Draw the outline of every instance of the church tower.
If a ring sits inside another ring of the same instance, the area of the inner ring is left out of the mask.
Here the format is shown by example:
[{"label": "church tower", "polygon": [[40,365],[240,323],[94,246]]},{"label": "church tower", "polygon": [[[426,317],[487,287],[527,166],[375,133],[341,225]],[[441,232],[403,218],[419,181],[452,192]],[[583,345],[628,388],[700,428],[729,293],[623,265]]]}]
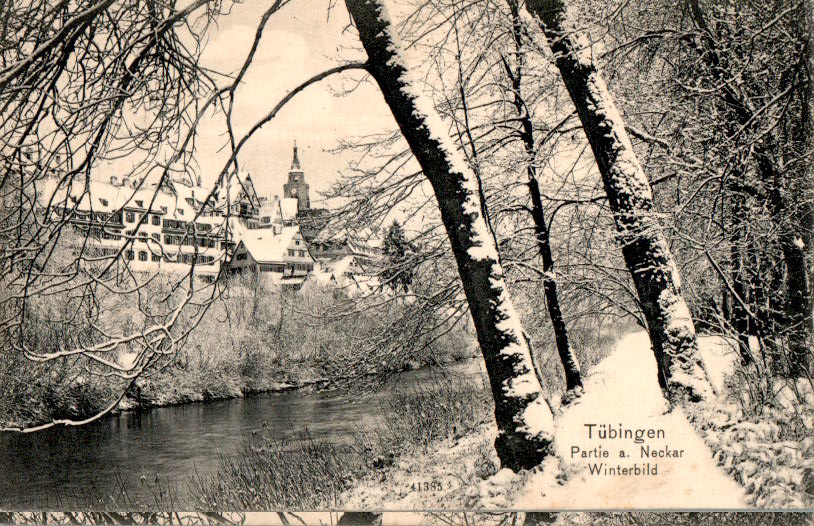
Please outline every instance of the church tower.
[{"label": "church tower", "polygon": [[304,173],[301,167],[298,155],[298,149],[295,140],[293,150],[293,157],[290,170],[288,174],[288,182],[283,186],[284,193],[284,197],[289,198],[296,198],[298,201],[298,212],[310,209],[309,186],[304,179]]}]

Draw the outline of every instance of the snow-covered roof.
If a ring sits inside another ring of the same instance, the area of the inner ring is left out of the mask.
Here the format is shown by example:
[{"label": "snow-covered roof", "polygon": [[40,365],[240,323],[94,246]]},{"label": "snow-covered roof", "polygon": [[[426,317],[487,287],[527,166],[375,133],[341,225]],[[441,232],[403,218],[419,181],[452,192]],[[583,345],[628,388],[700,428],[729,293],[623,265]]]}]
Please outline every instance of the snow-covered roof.
[{"label": "snow-covered roof", "polygon": [[[96,212],[109,213],[125,210],[158,214],[168,218],[184,221],[221,222],[223,218],[214,218],[201,214],[197,215],[204,205],[210,189],[175,181],[157,188],[157,182],[144,181],[140,183],[136,180],[111,177],[105,180],[92,179],[88,188],[84,180],[75,180],[66,185],[62,184],[57,177],[50,177],[38,183],[38,197],[42,205],[64,206],[85,212]],[[225,193],[221,192],[218,196],[209,202],[222,212],[225,212]]]},{"label": "snow-covered roof", "polygon": [[281,262],[285,260],[286,251],[294,238],[299,234],[299,227],[295,226],[282,228],[279,234],[275,234],[273,229],[262,229],[244,230],[240,238],[242,243],[255,261],[259,263],[264,263]]},{"label": "snow-covered roof", "polygon": [[367,293],[378,290],[380,286],[380,280],[376,277],[367,275],[357,256],[353,255],[348,255],[335,259],[318,261],[309,277],[313,281],[322,285],[332,284],[351,293]]}]

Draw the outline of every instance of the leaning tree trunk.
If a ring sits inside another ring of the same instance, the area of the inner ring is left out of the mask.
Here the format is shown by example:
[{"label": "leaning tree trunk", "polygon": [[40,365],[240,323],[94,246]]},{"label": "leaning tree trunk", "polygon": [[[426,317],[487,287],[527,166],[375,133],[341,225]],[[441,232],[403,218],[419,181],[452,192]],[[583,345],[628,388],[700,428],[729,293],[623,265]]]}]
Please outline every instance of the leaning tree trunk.
[{"label": "leaning tree trunk", "polygon": [[514,104],[520,119],[520,135],[524,145],[527,164],[528,188],[531,201],[531,215],[534,226],[538,252],[541,258],[543,267],[543,289],[547,307],[554,333],[556,345],[566,378],[566,389],[570,391],[578,387],[582,387],[581,373],[578,360],[570,345],[567,329],[560,305],[550,240],[550,230],[545,215],[536,169],[533,163],[535,155],[535,144],[533,124],[522,95],[522,80],[524,60],[523,45],[523,28],[517,0],[508,0],[512,21],[512,34],[515,45],[515,57],[516,67],[514,71],[510,71],[510,66],[506,65],[507,73],[512,82],[512,90],[514,94]]},{"label": "leaning tree trunk", "polygon": [[534,224],[538,250],[542,260],[544,276],[543,287],[547,306],[555,336],[555,341],[566,379],[566,389],[570,391],[578,387],[582,387],[581,373],[578,360],[570,345],[567,329],[560,305],[550,241],[550,236],[544,211],[539,186],[534,168],[528,167],[529,179],[528,185],[532,204],[531,214]]},{"label": "leaning tree trunk", "polygon": [[530,354],[518,315],[514,309],[506,287],[494,237],[486,220],[480,182],[455,148],[431,102],[413,82],[391,28],[391,22],[381,0],[345,0],[359,33],[360,39],[368,55],[368,71],[377,83],[403,135],[433,188],[456,261],[484,359],[494,399],[498,434],[494,444],[503,467],[515,470],[537,466],[548,453],[553,436],[553,417],[542,395],[541,385],[534,373]]},{"label": "leaning tree trunk", "polygon": [[557,66],[576,109],[596,160],[615,221],[626,265],[631,273],[640,303],[644,312],[658,366],[660,381],[673,401],[684,399],[696,401],[706,398],[711,390],[699,357],[694,325],[686,304],[680,292],[680,278],[665,237],[656,217],[650,184],[634,152],[622,119],[591,56],[589,43],[565,25],[566,9],[562,0],[526,0],[527,10],[537,18],[555,56]]}]

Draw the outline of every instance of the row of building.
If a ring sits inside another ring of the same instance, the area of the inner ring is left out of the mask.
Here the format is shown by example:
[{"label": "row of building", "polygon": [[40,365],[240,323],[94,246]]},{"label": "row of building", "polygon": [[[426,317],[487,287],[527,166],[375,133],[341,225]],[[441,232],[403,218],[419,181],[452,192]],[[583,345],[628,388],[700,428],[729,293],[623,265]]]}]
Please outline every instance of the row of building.
[{"label": "row of building", "polygon": [[188,272],[194,264],[196,275],[210,281],[224,269],[233,272],[259,272],[275,283],[299,285],[309,276],[321,282],[337,282],[358,281],[381,256],[380,239],[372,231],[352,232],[336,224],[327,209],[311,207],[309,189],[295,143],[291,165],[282,196],[265,197],[258,195],[250,175],[233,177],[229,183],[211,191],[203,188],[200,183],[181,179],[173,179],[160,184],[140,179],[111,177],[103,181],[94,180],[89,183],[50,177],[38,192],[52,221],[65,221],[78,230],[83,240],[83,255],[88,261],[117,259],[117,264],[135,272]]}]

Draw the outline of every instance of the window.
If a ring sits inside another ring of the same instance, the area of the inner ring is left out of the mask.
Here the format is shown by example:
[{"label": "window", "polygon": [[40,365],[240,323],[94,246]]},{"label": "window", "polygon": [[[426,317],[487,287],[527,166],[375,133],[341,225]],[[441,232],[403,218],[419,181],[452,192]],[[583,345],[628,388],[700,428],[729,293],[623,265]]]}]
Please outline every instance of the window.
[{"label": "window", "polygon": [[152,262],[160,262],[161,258],[161,255],[159,254],[152,254],[152,258],[151,256]]},{"label": "window", "polygon": [[156,226],[160,225],[161,223],[161,219],[159,215],[152,215],[152,224]]},{"label": "window", "polygon": [[295,240],[295,244],[298,246],[300,245],[300,241],[299,240]]},{"label": "window", "polygon": [[139,251],[138,255],[139,261],[146,261],[148,260],[148,256],[146,251]]},{"label": "window", "polygon": [[288,252],[288,256],[294,257],[293,256],[295,255],[295,251],[293,249],[289,249]]},{"label": "window", "polygon": [[181,215],[182,215],[184,214],[184,210],[179,208],[178,210],[177,208],[178,213]]},{"label": "window", "polygon": [[156,242],[160,242],[160,234],[156,233],[152,233],[151,235],[152,239],[156,241]]},{"label": "window", "polygon": [[126,214],[125,219],[127,223],[131,223],[135,222],[135,216],[133,212],[126,212]]},{"label": "window", "polygon": [[248,259],[245,253],[241,253],[239,254],[238,254],[236,259],[240,261]]},{"label": "window", "polygon": [[166,206],[161,206],[160,208],[163,213],[167,213],[168,210]]},{"label": "window", "polygon": [[164,238],[164,243],[169,245],[173,243],[172,236],[170,235],[165,235]]},{"label": "window", "polygon": [[194,206],[194,202],[192,198],[186,198],[185,200],[189,206]]},{"label": "window", "polygon": [[125,259],[128,260],[128,261],[133,259],[134,257],[134,253],[132,250],[128,250],[126,251],[125,252]]},{"label": "window", "polygon": [[147,233],[143,231],[140,231],[139,234],[139,240],[143,242],[146,242],[147,240]]}]

